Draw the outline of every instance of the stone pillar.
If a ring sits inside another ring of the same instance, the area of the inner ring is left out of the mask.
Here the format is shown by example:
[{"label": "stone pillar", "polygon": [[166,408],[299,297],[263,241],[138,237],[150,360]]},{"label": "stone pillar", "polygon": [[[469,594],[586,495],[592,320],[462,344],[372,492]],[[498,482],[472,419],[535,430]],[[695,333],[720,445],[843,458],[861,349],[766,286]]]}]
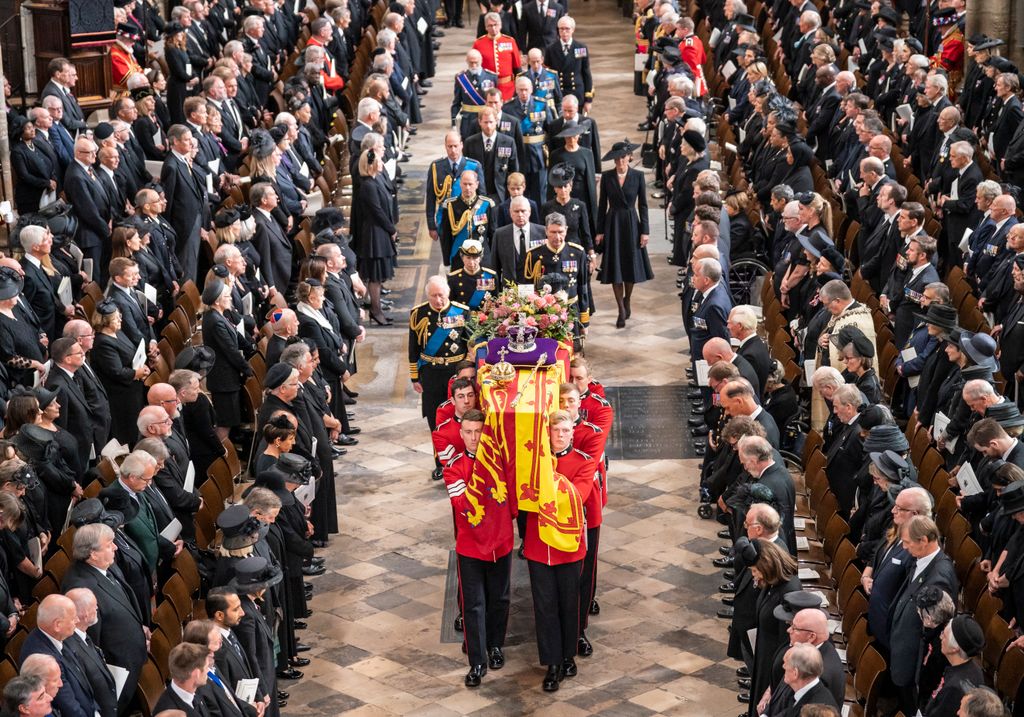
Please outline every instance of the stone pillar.
[{"label": "stone pillar", "polygon": [[1006,41],[1006,46],[1000,48],[1000,53],[1019,65],[1024,53],[1020,48],[1024,24],[1020,7],[1013,7],[1019,3],[1008,0],[971,0],[967,5],[968,11],[967,36],[976,33],[985,33],[991,37],[1000,38]]}]

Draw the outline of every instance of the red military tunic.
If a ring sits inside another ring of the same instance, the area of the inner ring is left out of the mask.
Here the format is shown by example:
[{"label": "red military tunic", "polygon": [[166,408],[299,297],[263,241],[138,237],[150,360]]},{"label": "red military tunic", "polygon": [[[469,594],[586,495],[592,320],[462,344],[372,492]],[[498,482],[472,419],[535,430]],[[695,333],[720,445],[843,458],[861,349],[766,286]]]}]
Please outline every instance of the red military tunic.
[{"label": "red military tunic", "polygon": [[[559,550],[548,545],[541,540],[539,533],[538,514],[530,511],[527,515],[527,528],[524,540],[524,554],[526,558],[550,566],[580,561],[584,559],[587,547],[585,536],[586,525],[579,525],[579,548],[571,553]],[[580,497],[582,503],[586,506],[595,486],[596,460],[581,450],[576,449],[571,445],[563,451],[555,454],[557,459],[557,471],[568,479]]]},{"label": "red military tunic", "polygon": [[595,394],[601,397],[601,398],[605,398],[605,389],[603,385],[598,381],[594,379],[591,379],[588,384],[587,391],[591,393]]},{"label": "red military tunic", "polygon": [[461,418],[454,416],[454,407],[451,417],[440,423],[432,433],[433,446],[438,459],[443,463],[447,463],[457,455],[465,451],[465,445],[460,433]]},{"label": "red military tunic", "polygon": [[965,47],[963,34],[955,24],[951,30],[947,30],[941,40],[938,50],[930,59],[930,63],[933,68],[943,67],[949,77],[950,92],[952,96],[953,90],[963,76]]},{"label": "red military tunic", "polygon": [[607,498],[607,486],[606,471],[603,457],[607,434],[594,424],[578,418],[575,425],[573,437],[573,446],[596,459],[596,472],[594,478],[599,484],[592,490],[589,498],[585,501],[584,505],[586,516],[587,528],[595,528],[600,526],[602,522],[602,510]]},{"label": "red military tunic", "polygon": [[325,88],[333,92],[344,88],[345,84],[345,79],[336,73],[334,61],[327,49],[319,38],[310,38],[306,44],[318,46],[324,49],[324,65],[321,71],[322,81]]},{"label": "red military tunic", "polygon": [[580,407],[579,411],[584,420],[592,423],[599,427],[606,435],[610,432],[613,420],[613,410],[609,402],[602,396],[589,390],[580,396]]},{"label": "red military tunic", "polygon": [[522,61],[521,52],[514,38],[503,34],[493,38],[489,35],[480,36],[472,46],[482,55],[482,67],[496,74],[498,78],[497,85],[501,91],[504,102],[511,99],[514,93],[515,76],[522,71]]},{"label": "red military tunic", "polygon": [[[449,419],[455,415],[455,408],[453,399],[449,398],[436,409],[435,416],[435,426],[439,426],[445,421]],[[450,385],[450,381],[449,386],[448,395],[451,396]]]},{"label": "red military tunic", "polygon": [[514,546],[513,515],[508,490],[504,503],[497,503],[489,487],[474,497],[484,510],[484,520],[477,525],[471,524],[468,517],[475,509],[466,494],[472,483],[472,476],[476,458],[468,453],[460,453],[449,462],[443,471],[444,479],[452,506],[456,535],[456,551],[458,555],[485,561],[494,562],[508,554]]},{"label": "red military tunic", "polygon": [[698,97],[707,95],[707,85],[705,80],[703,66],[706,60],[706,54],[702,42],[698,36],[692,34],[683,39],[679,46],[682,59],[690,68],[695,79],[694,84],[694,95]]},{"label": "red military tunic", "polygon": [[125,87],[128,77],[134,74],[143,72],[130,49],[125,49],[119,42],[115,42],[110,48],[111,72],[112,81],[116,86]]}]

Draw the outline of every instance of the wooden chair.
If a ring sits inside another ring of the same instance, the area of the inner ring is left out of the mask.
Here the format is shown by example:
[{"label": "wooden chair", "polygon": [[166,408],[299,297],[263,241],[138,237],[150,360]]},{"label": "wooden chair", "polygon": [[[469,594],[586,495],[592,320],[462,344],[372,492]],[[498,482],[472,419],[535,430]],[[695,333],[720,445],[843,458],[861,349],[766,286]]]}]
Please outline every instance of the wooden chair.
[{"label": "wooden chair", "polygon": [[234,476],[226,460],[222,457],[215,460],[208,469],[207,473],[209,480],[213,481],[221,494],[225,498],[229,498],[233,497],[234,487]]},{"label": "wooden chair", "polygon": [[143,717],[152,717],[157,702],[165,688],[165,679],[154,661],[151,657],[144,665],[138,681],[137,688],[141,696],[139,702]]},{"label": "wooden chair", "polygon": [[158,668],[161,680],[165,681],[169,679],[168,661],[169,653],[171,649],[168,639],[162,630],[155,630],[151,633],[149,653],[152,661]]},{"label": "wooden chair", "polygon": [[869,645],[865,648],[858,661],[857,671],[854,677],[854,686],[859,699],[863,701],[863,715],[877,715],[877,702],[880,689],[884,681],[884,674],[887,668],[884,658],[873,646]]},{"label": "wooden chair", "polygon": [[181,578],[187,589],[189,596],[194,598],[201,586],[201,577],[194,558],[189,550],[182,550],[172,563],[172,567]]},{"label": "wooden chair", "polygon": [[210,507],[214,522],[224,508],[225,497],[220,491],[216,483],[210,480],[206,480],[200,487],[200,495],[204,502],[204,507]]},{"label": "wooden chair", "polygon": [[32,595],[35,600],[40,601],[48,595],[60,592],[59,587],[59,581],[52,574],[45,574],[37,582],[32,591]]},{"label": "wooden chair", "polygon": [[7,656],[17,664],[20,664],[20,655],[22,646],[28,634],[28,630],[19,628],[8,640],[5,646],[4,651]]},{"label": "wooden chair", "polygon": [[982,653],[982,666],[986,674],[991,678],[999,668],[1002,658],[1007,647],[1015,637],[1014,631],[1010,628],[1008,623],[1002,616],[995,614],[985,629],[985,646]]},{"label": "wooden chair", "polygon": [[63,549],[54,552],[52,556],[47,561],[44,566],[44,570],[53,576],[59,584],[71,563],[70,559]]},{"label": "wooden chair", "polygon": [[181,623],[184,624],[188,622],[192,619],[193,611],[193,603],[190,591],[181,575],[174,574],[165,584],[162,589],[163,595],[173,606]]},{"label": "wooden chair", "polygon": [[168,600],[164,600],[157,608],[153,620],[154,624],[158,626],[163,632],[171,647],[175,646],[181,642],[182,632],[182,624],[172,603]]},{"label": "wooden chair", "polygon": [[1004,701],[1018,701],[1022,679],[1024,675],[1024,651],[1017,646],[1006,651],[1002,658],[996,675],[995,682],[996,691]]},{"label": "wooden chair", "polygon": [[18,675],[18,668],[15,662],[8,658],[4,658],[0,663],[0,684],[6,685],[9,680]]}]

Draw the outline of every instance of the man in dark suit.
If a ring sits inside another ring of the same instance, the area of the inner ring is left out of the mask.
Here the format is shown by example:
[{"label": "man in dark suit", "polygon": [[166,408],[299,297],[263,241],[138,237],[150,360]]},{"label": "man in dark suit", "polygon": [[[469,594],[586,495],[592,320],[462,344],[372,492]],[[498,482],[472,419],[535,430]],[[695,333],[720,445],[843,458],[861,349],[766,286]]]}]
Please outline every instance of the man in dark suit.
[{"label": "man in dark suit", "polygon": [[50,345],[50,354],[52,366],[46,377],[45,387],[58,393],[61,410],[56,423],[69,432],[77,440],[78,466],[88,466],[90,461],[98,456],[104,444],[97,436],[94,427],[95,417],[92,412],[80,380],[75,376],[85,362],[85,351],[74,338],[61,337]]},{"label": "man in dark suit", "polygon": [[[238,625],[244,614],[238,594],[227,586],[212,589],[208,595],[205,605],[208,618],[215,623],[223,638],[221,649],[217,650],[214,657],[218,672],[233,688],[243,679],[259,678],[259,673],[253,662],[253,656],[246,652],[233,631]],[[269,703],[270,697],[257,688],[256,698]]]},{"label": "man in dark suit", "polygon": [[804,706],[815,704],[825,705],[838,709],[838,706],[832,694],[821,680],[823,666],[821,655],[814,646],[807,644],[796,644],[789,648],[783,660],[784,670],[784,682],[792,692],[790,699],[777,711],[769,711],[770,717],[799,717]]},{"label": "man in dark suit", "polygon": [[154,708],[154,714],[167,710],[180,710],[188,717],[212,717],[214,712],[197,692],[208,680],[207,665],[208,649],[201,645],[184,642],[172,647],[168,656],[168,669],[171,679],[167,687],[158,699]]},{"label": "man in dark suit", "polygon": [[105,388],[88,363],[88,354],[92,349],[95,339],[95,334],[91,326],[85,320],[75,319],[65,325],[63,335],[76,341],[85,353],[85,358],[76,374],[76,378],[88,402],[92,423],[93,442],[98,446],[97,451],[109,440],[111,421],[111,412],[109,400]]},{"label": "man in dark suit", "polygon": [[841,97],[836,87],[836,79],[837,71],[834,65],[827,65],[817,68],[815,80],[820,92],[815,100],[809,104],[806,111],[807,127],[806,142],[816,148],[817,157],[825,157],[828,149],[828,144],[827,140],[829,131],[832,127],[832,121],[840,102]]},{"label": "man in dark suit", "polygon": [[753,367],[746,359],[734,351],[729,341],[719,337],[712,337],[704,345],[702,352],[703,359],[708,363],[709,367],[719,362],[726,362],[734,365],[743,379],[748,383],[751,390],[749,403],[751,412],[761,401],[760,381]]},{"label": "man in dark suit", "polygon": [[499,286],[504,286],[506,282],[525,283],[524,264],[526,253],[533,248],[546,242],[546,232],[544,226],[530,222],[531,214],[529,200],[524,196],[511,198],[510,208],[511,224],[497,229],[494,233],[493,242],[486,252],[485,265],[496,273]]},{"label": "man in dark suit", "polygon": [[65,652],[64,641],[74,634],[77,622],[77,616],[74,603],[64,595],[52,594],[46,596],[39,604],[36,621],[38,626],[29,633],[21,648],[20,659],[25,670],[26,657],[40,655],[53,659],[59,667],[62,684],[53,700],[53,705],[60,710],[60,714],[70,717],[91,717],[98,709],[91,686],[83,669],[72,651]]},{"label": "man in dark suit", "polygon": [[900,234],[898,219],[900,206],[906,198],[906,189],[901,185],[892,182],[880,183],[876,196],[876,205],[880,211],[879,219],[873,231],[868,234],[858,234],[857,248],[861,263],[860,270],[861,276],[869,283],[876,294],[881,293],[888,278],[888,274],[895,261]]},{"label": "man in dark suit", "polygon": [[897,690],[899,707],[906,714],[914,714],[918,708],[917,680],[922,661],[922,622],[914,598],[923,586],[935,586],[952,597],[958,595],[958,581],[951,559],[941,550],[939,529],[930,517],[919,515],[912,518],[902,526],[900,537],[912,560],[907,576],[893,603],[889,618],[890,648],[889,670],[892,681]]},{"label": "man in dark suit", "polygon": [[826,453],[826,477],[839,505],[839,510],[844,516],[848,516],[853,508],[857,484],[856,479],[864,461],[864,453],[860,435],[861,428],[857,421],[863,398],[859,389],[851,384],[846,384],[836,391],[833,398],[833,408],[839,424]]},{"label": "man in dark suit", "polygon": [[250,189],[250,196],[256,227],[253,243],[263,259],[262,274],[267,284],[283,296],[286,292],[291,278],[292,268],[292,244],[271,212],[278,206],[278,195],[272,184],[259,182]]},{"label": "man in dark suit", "polygon": [[757,385],[763,393],[768,376],[773,368],[773,360],[765,343],[757,334],[756,330],[758,321],[757,316],[750,306],[735,306],[728,316],[727,325],[731,338],[740,341],[736,353],[751,365],[758,380]]},{"label": "man in dark suit", "polygon": [[915,314],[921,313],[921,302],[925,287],[929,284],[940,281],[938,273],[931,261],[937,246],[936,239],[920,234],[910,240],[906,248],[907,273],[901,277],[899,272],[894,271],[886,285],[882,302],[882,308],[895,318],[894,342],[898,346],[905,345],[915,325]]},{"label": "man in dark suit", "polygon": [[723,282],[721,263],[714,259],[706,258],[697,261],[692,281],[695,290],[691,304],[695,304],[690,313],[690,320],[687,329],[689,334],[691,360],[694,361],[703,356],[703,346],[711,337],[719,337],[728,340],[727,317],[732,308],[732,301],[727,287]]},{"label": "man in dark suit", "polygon": [[467,157],[479,163],[483,169],[481,180],[483,186],[490,188],[489,194],[498,205],[508,199],[507,180],[509,174],[519,171],[519,162],[514,142],[511,138],[496,131],[497,122],[494,110],[486,106],[478,115],[481,132],[470,136],[465,142],[465,152]]},{"label": "man in dark suit", "polygon": [[135,288],[140,280],[140,272],[137,264],[133,260],[120,256],[110,262],[110,283],[108,295],[118,308],[121,314],[121,329],[134,346],[141,342],[150,347],[155,347],[155,335],[147,311],[143,306],[144,296],[140,297]]},{"label": "man in dark suit", "polygon": [[109,526],[100,523],[79,527],[75,534],[73,545],[73,562],[66,571],[60,589],[67,591],[73,588],[89,588],[96,597],[98,606],[98,621],[89,630],[89,634],[105,653],[107,663],[120,666],[129,672],[128,677],[118,701],[118,713],[124,715],[132,701],[142,668],[147,658],[147,641],[150,634],[143,617],[143,607],[138,605],[133,594],[124,583],[120,570],[115,566],[114,532]]},{"label": "man in dark suit", "polygon": [[524,4],[523,11],[524,27],[519,28],[519,44],[522,49],[527,50],[534,48],[544,49],[558,40],[558,21],[565,13],[564,7],[553,0],[531,0]]},{"label": "man in dark suit", "polygon": [[792,478],[787,468],[781,462],[776,460],[776,453],[769,441],[758,436],[747,436],[740,439],[738,446],[738,452],[741,464],[754,481],[769,488],[772,492],[774,503],[779,513],[781,521],[781,533],[791,554],[796,555],[796,539],[794,522],[795,490]]},{"label": "man in dark suit", "polygon": [[85,257],[94,260],[94,279],[105,280],[106,268],[101,265],[104,246],[108,245],[111,232],[111,208],[103,188],[93,168],[97,155],[97,146],[92,140],[83,136],[76,140],[74,146],[74,160],[69,164],[64,181],[64,192],[79,221],[74,241],[82,251]]},{"label": "man in dark suit", "polygon": [[78,76],[76,66],[64,57],[57,57],[50,61],[47,69],[50,79],[44,87],[40,97],[44,99],[49,96],[54,96],[59,99],[64,110],[61,122],[69,132],[76,134],[86,128],[85,117],[81,107],[72,92],[77,82]]},{"label": "man in dark suit", "polygon": [[[1006,246],[1009,230],[1018,223],[1015,215],[1017,207],[1013,195],[1003,194],[994,198],[989,207],[988,216],[983,219],[978,226],[974,227],[976,235],[972,234],[969,240],[972,250],[970,258],[967,263],[967,276],[976,283],[979,294],[983,294],[994,276],[993,270],[1007,252]],[[949,229],[948,219],[945,227],[950,242],[954,242],[954,234]]]},{"label": "man in dark suit", "polygon": [[30,305],[48,339],[53,342],[59,335],[59,328],[63,326],[64,320],[69,312],[73,315],[74,307],[70,305],[68,313],[61,304],[57,291],[58,283],[62,277],[54,271],[50,258],[53,237],[48,228],[36,225],[31,225],[23,228],[19,236],[20,242],[25,253],[21,263],[24,274],[23,300]]},{"label": "man in dark suit", "polygon": [[994,87],[996,96],[1001,102],[995,112],[995,116],[990,120],[989,129],[989,135],[986,139],[990,151],[994,157],[998,159],[1006,156],[1006,152],[1017,129],[1024,120],[1024,113],[1020,99],[1017,95],[1020,90],[1020,82],[1017,73],[1003,72],[996,77]]},{"label": "man in dark suit", "polygon": [[42,100],[42,107],[29,111],[37,128],[37,142],[41,137],[52,150],[58,162],[60,169],[60,182],[74,156],[74,138],[59,120],[63,117],[63,106],[57,96],[51,96]]},{"label": "man in dark suit", "polygon": [[[200,481],[194,475],[191,488],[187,484],[188,463],[181,465],[171,456],[167,446],[167,440],[172,434],[173,421],[161,406],[145,406],[138,417],[138,425],[142,438],[147,440],[138,444],[138,450],[145,450],[162,462],[154,476],[154,485],[169,505],[175,518],[182,524],[182,536],[186,539],[193,539],[195,535],[195,514],[203,504],[195,484]],[[158,454],[165,451],[168,457],[164,460]],[[158,443],[154,446],[149,444],[153,441]]]},{"label": "man in dark suit", "polygon": [[985,179],[980,168],[973,160],[974,148],[971,143],[964,141],[952,143],[949,150],[949,161],[950,169],[944,175],[947,181],[942,182],[939,196],[936,203],[942,210],[944,237],[941,254],[942,259],[949,264],[962,264],[962,253],[958,247],[965,230],[970,224],[970,217],[976,210],[976,186]]},{"label": "man in dark suit", "polygon": [[73,634],[63,641],[64,649],[74,655],[86,676],[93,693],[100,717],[117,717],[117,697],[115,680],[106,665],[104,656],[86,631],[98,621],[98,610],[96,596],[87,588],[75,588],[67,592],[66,597],[74,603],[76,610],[76,625]]},{"label": "man in dark suit", "polygon": [[173,125],[167,132],[167,137],[172,149],[163,164],[160,181],[168,204],[164,216],[173,228],[176,236],[176,254],[185,279],[196,279],[197,262],[201,237],[209,223],[209,205],[204,179],[197,170],[193,169],[192,152],[192,132],[186,125]]}]

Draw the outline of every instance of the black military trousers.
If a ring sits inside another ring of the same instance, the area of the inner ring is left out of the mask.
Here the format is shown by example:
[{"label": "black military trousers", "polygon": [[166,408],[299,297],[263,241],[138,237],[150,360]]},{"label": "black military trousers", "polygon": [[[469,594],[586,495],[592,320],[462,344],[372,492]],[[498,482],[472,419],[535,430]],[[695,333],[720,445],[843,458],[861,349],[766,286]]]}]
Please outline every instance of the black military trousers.
[{"label": "black military trousers", "polygon": [[487,664],[487,649],[504,646],[510,607],[511,551],[494,562],[458,555],[457,560],[459,578],[460,600],[464,622],[463,635],[470,666]]},{"label": "black military trousers", "polygon": [[[590,605],[594,597],[596,589],[597,559],[600,531],[600,526],[587,529],[586,537],[587,543],[587,550],[582,565],[580,580],[579,621],[579,632],[581,635],[588,626]],[[595,490],[599,489],[595,484]]]},{"label": "black military trousers", "polygon": [[575,657],[579,630],[580,576],[582,561],[550,566],[530,559],[528,565],[530,574],[539,658],[541,665],[558,666],[565,660]]}]

